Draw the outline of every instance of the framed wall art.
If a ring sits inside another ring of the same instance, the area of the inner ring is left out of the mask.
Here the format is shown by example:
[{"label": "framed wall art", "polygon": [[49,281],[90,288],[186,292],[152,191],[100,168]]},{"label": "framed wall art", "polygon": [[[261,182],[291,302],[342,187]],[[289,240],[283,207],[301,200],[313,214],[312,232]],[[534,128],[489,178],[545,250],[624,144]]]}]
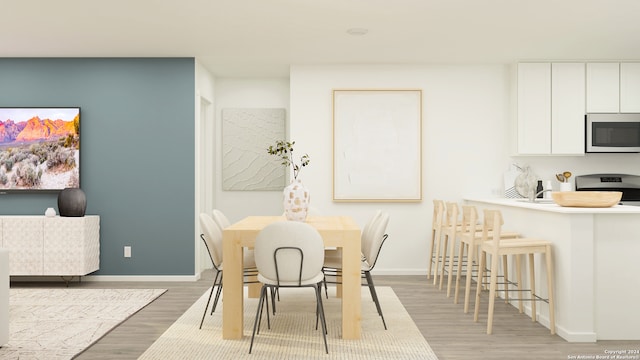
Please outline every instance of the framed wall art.
[{"label": "framed wall art", "polygon": [[422,159],[422,90],[411,89],[389,90],[362,90],[341,89],[333,91],[333,200],[337,202],[418,202],[422,200]]}]

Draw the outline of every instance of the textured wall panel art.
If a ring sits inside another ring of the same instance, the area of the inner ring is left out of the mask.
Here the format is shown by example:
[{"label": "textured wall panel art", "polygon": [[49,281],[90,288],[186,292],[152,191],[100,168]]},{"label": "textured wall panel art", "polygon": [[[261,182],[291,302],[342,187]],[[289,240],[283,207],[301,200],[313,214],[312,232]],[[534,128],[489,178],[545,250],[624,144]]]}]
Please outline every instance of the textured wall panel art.
[{"label": "textured wall panel art", "polygon": [[285,186],[285,169],[277,158],[267,153],[267,148],[278,140],[285,139],[285,124],[286,114],[285,109],[275,108],[229,108],[222,110],[222,182],[223,190],[257,191],[274,190],[282,191]]}]

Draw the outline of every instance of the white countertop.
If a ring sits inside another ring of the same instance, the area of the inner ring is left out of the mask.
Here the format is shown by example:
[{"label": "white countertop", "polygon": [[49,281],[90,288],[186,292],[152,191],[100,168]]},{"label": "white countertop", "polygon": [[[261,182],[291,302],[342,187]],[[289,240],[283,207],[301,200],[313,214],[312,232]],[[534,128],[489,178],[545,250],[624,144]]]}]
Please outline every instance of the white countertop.
[{"label": "white countertop", "polygon": [[600,208],[563,207],[553,202],[544,202],[532,203],[523,198],[519,199],[507,198],[465,198],[462,200],[498,205],[530,209],[534,210],[560,213],[591,214],[640,214],[640,206],[616,205],[612,207]]}]

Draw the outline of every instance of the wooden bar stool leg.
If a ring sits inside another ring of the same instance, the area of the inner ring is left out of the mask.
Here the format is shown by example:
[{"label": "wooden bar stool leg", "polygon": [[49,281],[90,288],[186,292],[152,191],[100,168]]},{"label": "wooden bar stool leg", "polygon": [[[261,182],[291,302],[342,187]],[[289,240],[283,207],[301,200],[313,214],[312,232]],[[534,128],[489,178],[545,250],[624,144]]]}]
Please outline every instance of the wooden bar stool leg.
[{"label": "wooden bar stool leg", "polygon": [[440,250],[441,245],[442,241],[442,236],[440,231],[436,231],[436,245],[434,257],[434,265],[435,263],[434,272],[433,285],[436,285],[437,283],[438,276],[439,272]]},{"label": "wooden bar stool leg", "polygon": [[521,255],[517,254],[516,256],[515,254],[516,267],[517,285],[517,289],[519,301],[519,313],[523,313],[524,310],[523,305],[522,290],[522,278],[521,259]]},{"label": "wooden bar stool leg", "polygon": [[480,260],[478,271],[478,277],[476,291],[476,298],[474,316],[474,322],[478,322],[480,302],[480,298],[482,289],[482,279],[484,275],[484,269],[486,265],[486,257],[484,253],[478,256]]},{"label": "wooden bar stool leg", "polygon": [[537,312],[536,307],[535,286],[534,259],[534,255],[533,253],[529,253],[529,278],[531,292],[532,312],[532,321],[535,322],[536,320]]},{"label": "wooden bar stool leg", "polygon": [[492,327],[494,311],[497,286],[497,281],[500,258],[497,254],[493,254],[491,261],[491,275],[489,287],[489,303],[487,325],[487,334],[492,334]]},{"label": "wooden bar stool leg", "polygon": [[554,278],[552,258],[551,247],[549,244],[546,248],[546,252],[547,274],[548,293],[549,311],[549,322],[551,334],[555,334],[555,318],[554,295],[554,285],[553,280]]},{"label": "wooden bar stool leg", "polygon": [[504,280],[504,293],[505,303],[509,302],[509,284],[508,278],[509,280],[508,274],[508,270],[507,255],[502,256],[502,261]]},{"label": "wooden bar stool leg", "polygon": [[[447,281],[447,297],[450,297],[451,293],[451,288],[453,276],[455,254],[456,236],[454,231],[454,234],[451,239],[450,250],[449,261]],[[461,258],[459,258],[457,263],[461,264]]]},{"label": "wooden bar stool leg", "polygon": [[[462,259],[464,255],[464,250],[466,246],[467,248],[467,253],[469,252],[468,247],[469,246],[461,242],[459,247],[458,256],[458,264],[456,274],[455,292],[454,295],[454,304],[458,304],[459,294],[460,277],[462,270],[462,263],[461,259]],[[469,262],[468,265],[469,267]]]},{"label": "wooden bar stool leg", "polygon": [[439,285],[439,290],[442,290],[444,275],[445,270],[446,266],[446,261],[447,255],[446,257],[448,246],[449,238],[448,234],[445,234],[443,238],[442,259],[440,272]]},{"label": "wooden bar stool leg", "polygon": [[427,279],[430,279],[431,277],[432,265],[434,261],[434,252],[433,254],[435,242],[436,230],[434,229],[433,228],[432,233],[431,240],[429,249],[430,259],[428,264],[427,275]]},{"label": "wooden bar stool leg", "polygon": [[468,255],[467,256],[467,264],[465,284],[465,296],[464,309],[464,313],[468,313],[469,307],[470,298],[471,290],[471,284],[473,267],[473,263],[476,257],[477,246],[469,245],[467,251]]}]

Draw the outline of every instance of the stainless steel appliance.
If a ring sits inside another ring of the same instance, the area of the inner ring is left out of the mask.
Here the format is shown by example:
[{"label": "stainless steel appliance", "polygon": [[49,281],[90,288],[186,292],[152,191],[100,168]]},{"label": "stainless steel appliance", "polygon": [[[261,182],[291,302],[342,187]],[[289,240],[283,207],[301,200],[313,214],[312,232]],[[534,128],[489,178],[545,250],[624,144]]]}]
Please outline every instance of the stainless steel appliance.
[{"label": "stainless steel appliance", "polygon": [[640,152],[640,114],[636,113],[591,113],[586,115],[586,134],[585,151],[588,153],[607,153],[612,152],[616,153],[635,152]]},{"label": "stainless steel appliance", "polygon": [[575,187],[576,191],[620,191],[623,193],[621,201],[621,204],[626,205],[640,206],[640,176],[636,175],[622,174],[592,174],[590,175],[586,175],[576,176],[575,181]]}]

